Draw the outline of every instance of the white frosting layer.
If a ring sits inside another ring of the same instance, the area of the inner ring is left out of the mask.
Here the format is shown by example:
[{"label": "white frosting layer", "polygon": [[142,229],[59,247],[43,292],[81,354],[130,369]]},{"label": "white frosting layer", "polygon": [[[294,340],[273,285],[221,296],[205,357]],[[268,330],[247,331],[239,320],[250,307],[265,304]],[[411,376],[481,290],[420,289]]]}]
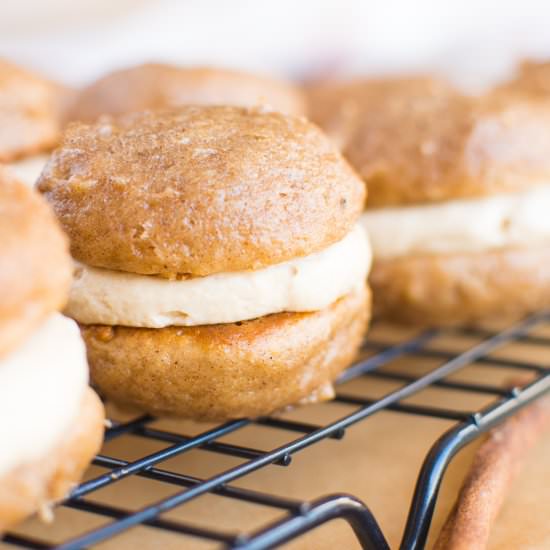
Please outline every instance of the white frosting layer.
[{"label": "white frosting layer", "polygon": [[78,265],[66,313],[82,323],[158,328],[174,325],[189,326],[236,322],[285,311],[297,312],[323,309],[365,282],[371,263],[370,247],[363,229],[358,224],[344,239],[317,253],[258,270],[223,273],[183,280],[169,280],[154,276],[145,276]]},{"label": "white frosting layer", "polygon": [[56,313],[47,319],[27,340],[21,347],[0,360],[0,457],[0,476],[22,463],[43,458],[62,437],[74,421],[80,406],[88,380],[88,372],[85,349],[78,327],[74,321]]},{"label": "white frosting layer", "polygon": [[468,253],[508,247],[527,247],[550,243],[550,186],[545,185],[521,192],[475,199],[449,201],[435,204],[368,210],[362,217],[361,221],[369,233],[374,257],[389,258],[418,253]]},{"label": "white frosting layer", "polygon": [[30,187],[34,187],[36,182],[48,160],[50,156],[42,154],[43,155],[36,155],[7,165],[8,168],[17,178]]}]

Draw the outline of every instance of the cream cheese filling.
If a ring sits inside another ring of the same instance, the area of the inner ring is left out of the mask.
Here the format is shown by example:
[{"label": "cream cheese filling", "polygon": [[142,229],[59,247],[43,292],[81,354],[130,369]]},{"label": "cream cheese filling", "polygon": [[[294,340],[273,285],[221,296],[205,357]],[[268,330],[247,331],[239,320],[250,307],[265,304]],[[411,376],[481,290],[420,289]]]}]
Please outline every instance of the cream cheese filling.
[{"label": "cream cheese filling", "polygon": [[85,349],[78,327],[74,321],[56,313],[51,316],[17,349],[0,359],[0,464],[0,476],[25,462],[43,459],[62,438],[77,416],[88,381],[88,372]]},{"label": "cream cheese filling", "polygon": [[7,164],[8,169],[21,181],[30,187],[34,187],[34,186],[49,158],[49,155],[41,154],[42,155],[37,155],[14,162]]},{"label": "cream cheese filling", "polygon": [[435,204],[367,210],[360,220],[369,233],[374,258],[391,258],[420,253],[435,254],[470,253],[509,247],[529,247],[550,243],[550,185],[543,185],[525,191],[474,199],[455,200]]},{"label": "cream cheese filling", "polygon": [[320,310],[361,285],[365,284],[371,261],[370,247],[364,231],[359,223],[344,239],[317,253],[257,270],[222,273],[182,280],[169,280],[158,277],[119,272],[78,264],[66,313],[81,323],[157,328],[169,326],[191,326],[238,322],[285,311],[300,312]]}]

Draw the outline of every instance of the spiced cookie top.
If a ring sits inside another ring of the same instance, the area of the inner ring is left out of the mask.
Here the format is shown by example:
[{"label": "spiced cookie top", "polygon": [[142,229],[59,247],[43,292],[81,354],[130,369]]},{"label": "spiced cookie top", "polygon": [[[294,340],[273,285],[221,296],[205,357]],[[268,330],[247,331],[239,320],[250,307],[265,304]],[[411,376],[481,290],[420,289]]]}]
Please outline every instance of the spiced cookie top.
[{"label": "spiced cookie top", "polygon": [[256,269],[316,252],[343,238],[353,227],[364,205],[365,194],[364,185],[326,136],[315,126],[304,119],[260,110],[231,107],[188,106],[174,111],[137,113],[91,125],[71,124],[38,181],[38,187],[52,205],[71,241],[71,250],[76,259],[93,266],[144,274],[203,276],[220,272]]},{"label": "spiced cookie top", "polygon": [[369,207],[443,201],[457,198],[481,196],[517,190],[550,181],[550,104],[526,96],[493,93],[480,97],[468,97],[444,82],[429,78],[363,80],[346,83],[317,85],[309,90],[310,114],[333,138],[350,162],[366,182],[369,192]]},{"label": "spiced cookie top", "polygon": [[25,156],[46,151],[55,146],[60,133],[61,110],[63,102],[69,92],[61,86],[20,68],[0,58],[0,162],[9,162]]}]

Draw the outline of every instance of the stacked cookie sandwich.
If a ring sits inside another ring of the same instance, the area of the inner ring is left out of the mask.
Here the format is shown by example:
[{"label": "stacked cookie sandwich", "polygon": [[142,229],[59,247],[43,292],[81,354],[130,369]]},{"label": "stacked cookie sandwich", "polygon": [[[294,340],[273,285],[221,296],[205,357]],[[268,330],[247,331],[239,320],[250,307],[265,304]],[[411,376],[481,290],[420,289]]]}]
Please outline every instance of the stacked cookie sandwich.
[{"label": "stacked cookie sandwich", "polygon": [[89,125],[71,124],[37,184],[68,233],[77,267],[67,313],[80,323],[87,346],[94,384],[110,399],[154,413],[208,419],[263,415],[295,403],[331,398],[333,379],[353,358],[361,342],[370,312],[369,292],[365,283],[370,264],[370,250],[365,234],[357,224],[365,199],[364,185],[326,137],[305,119],[255,109],[193,106],[174,111],[138,113]]},{"label": "stacked cookie sandwich", "polygon": [[101,443],[103,431],[103,407],[94,392],[87,387],[88,373],[85,349],[76,323],[56,312],[65,304],[71,280],[72,267],[66,240],[48,207],[40,197],[5,171],[0,171],[0,289],[2,296],[0,303],[0,524],[0,533],[19,520],[63,497],[80,477]]},{"label": "stacked cookie sandwich", "polygon": [[493,93],[483,97],[467,97],[445,83],[429,79],[417,78],[330,84],[317,87],[311,91],[312,115],[333,137],[369,187],[369,206],[363,218],[371,238],[375,260],[370,280],[373,289],[376,313],[388,319],[423,324],[454,324],[517,317],[550,304],[550,224],[546,213],[550,205],[550,109],[547,102],[516,94]]}]

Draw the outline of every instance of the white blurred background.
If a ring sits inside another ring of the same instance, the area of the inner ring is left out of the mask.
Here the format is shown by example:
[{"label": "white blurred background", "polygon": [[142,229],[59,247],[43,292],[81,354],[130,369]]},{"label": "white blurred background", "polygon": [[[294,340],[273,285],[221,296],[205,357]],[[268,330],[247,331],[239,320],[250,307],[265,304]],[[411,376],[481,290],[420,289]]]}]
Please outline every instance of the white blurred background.
[{"label": "white blurred background", "polygon": [[112,69],[145,61],[164,61],[180,64],[219,65],[305,79],[334,74],[338,75],[430,71],[445,74],[467,87],[475,89],[507,75],[518,60],[524,57],[550,58],[550,0],[0,0],[0,55],[71,84],[83,84]]}]

